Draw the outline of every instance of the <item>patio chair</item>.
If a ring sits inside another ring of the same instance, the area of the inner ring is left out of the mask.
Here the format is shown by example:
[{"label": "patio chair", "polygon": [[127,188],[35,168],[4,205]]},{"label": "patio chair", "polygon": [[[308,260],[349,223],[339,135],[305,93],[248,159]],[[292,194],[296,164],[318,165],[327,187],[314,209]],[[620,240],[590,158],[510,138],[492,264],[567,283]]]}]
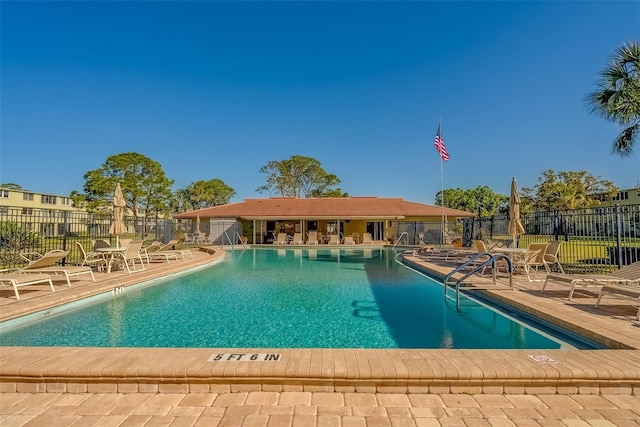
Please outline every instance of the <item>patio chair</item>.
[{"label": "patio chair", "polygon": [[371,233],[363,233],[362,238],[362,244],[373,244]]},{"label": "patio chair", "polygon": [[133,241],[133,239],[118,239],[118,243],[119,247],[123,247],[123,248],[128,246],[131,241]]},{"label": "patio chair", "polygon": [[[462,255],[468,259],[472,256],[479,254],[485,253],[489,254],[485,257],[481,257],[477,258],[473,265],[474,268],[479,262],[481,262],[489,260],[492,253],[492,250],[489,249],[486,243],[482,240],[473,240],[473,246],[476,250],[476,252],[471,254],[466,253]],[[507,263],[504,259],[500,259],[496,264],[496,268],[499,268],[498,264],[503,265],[508,269]],[[484,273],[488,265],[482,268],[481,274],[485,274]]]},{"label": "patio chair", "polygon": [[21,299],[17,287],[48,283],[52,292],[55,292],[51,278],[48,274],[37,273],[27,274],[16,273],[17,269],[4,269],[0,271],[0,285],[12,287],[17,300]]},{"label": "patio chair", "polygon": [[98,250],[96,249],[109,247],[111,246],[110,243],[102,239],[93,239],[92,242],[92,251],[95,252]]},{"label": "patio chair", "polygon": [[100,253],[94,252],[86,252],[83,246],[80,242],[75,242],[76,245],[83,259],[80,265],[82,266],[87,265],[91,267],[96,266],[100,272],[107,266],[107,261],[104,255]]},{"label": "patio chair", "polygon": [[557,266],[558,271],[562,274],[565,273],[559,260],[559,253],[561,246],[562,242],[554,240],[548,242],[543,258],[547,272],[551,273],[551,266]]},{"label": "patio chair", "polygon": [[339,245],[340,243],[340,238],[337,234],[333,234],[329,236],[331,237],[330,238],[328,242],[329,245]]},{"label": "patio chair", "polygon": [[185,233],[185,238],[184,236],[183,244],[196,244],[195,239],[192,233]]},{"label": "patio chair", "polygon": [[278,233],[277,239],[272,243],[275,245],[287,245],[288,243],[287,234],[285,233]]},{"label": "patio chair", "polygon": [[548,275],[542,287],[542,293],[550,281],[556,283],[570,286],[570,290],[568,300],[571,300],[576,288],[600,287],[612,285],[640,286],[640,260],[609,274],[572,274],[552,273]]},{"label": "patio chair", "polygon": [[355,242],[353,236],[345,236],[344,239],[344,245],[355,245]]},{"label": "patio chair", "polygon": [[309,231],[308,234],[308,238],[306,244],[309,245],[318,245],[318,232],[316,231]]},{"label": "patio chair", "polygon": [[355,243],[358,244],[360,243],[360,237],[359,233],[352,233],[352,237]]},{"label": "patio chair", "polygon": [[[528,282],[541,282],[543,279],[537,279],[538,268],[543,267],[548,273],[548,268],[544,258],[549,243],[531,243],[527,248],[524,258],[515,260],[514,265],[517,267],[522,268],[527,276]],[[532,271],[533,273],[533,279],[532,276]]]},{"label": "patio chair", "polygon": [[302,233],[296,233],[298,232],[294,233],[293,237],[290,243],[290,245],[303,245],[304,243],[302,236]]},{"label": "patio chair", "polygon": [[[115,255],[121,259],[126,269],[129,274],[133,272],[144,271],[145,269],[142,256],[142,250],[141,252],[143,241],[142,240],[138,241],[131,241],[128,245],[125,251],[124,251]],[[136,267],[136,262],[140,262],[140,268]]]},{"label": "patio chair", "polygon": [[[56,275],[64,275],[69,287],[71,286],[70,278],[86,274],[90,274],[93,282],[95,282],[95,277],[92,268],[89,266],[56,266],[55,264],[65,258],[69,253],[69,251],[59,250],[52,250],[32,261],[26,266],[18,269],[18,273],[46,273]],[[20,255],[26,258],[24,254]]]}]

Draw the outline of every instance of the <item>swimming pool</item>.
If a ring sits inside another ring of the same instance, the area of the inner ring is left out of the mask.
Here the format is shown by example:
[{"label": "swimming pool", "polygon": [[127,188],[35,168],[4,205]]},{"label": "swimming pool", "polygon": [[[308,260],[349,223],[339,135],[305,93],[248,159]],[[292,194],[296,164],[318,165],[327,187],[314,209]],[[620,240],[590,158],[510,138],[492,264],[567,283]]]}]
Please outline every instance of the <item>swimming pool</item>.
[{"label": "swimming pool", "polygon": [[467,297],[462,297],[462,309],[458,313],[454,303],[444,301],[442,285],[394,262],[394,251],[386,249],[324,249],[306,248],[268,249],[258,248],[230,253],[226,262],[148,286],[134,286],[107,300],[81,306],[60,314],[41,316],[32,322],[1,328],[0,345],[48,346],[268,348],[406,348],[551,349],[569,346],[558,338],[531,328]]}]

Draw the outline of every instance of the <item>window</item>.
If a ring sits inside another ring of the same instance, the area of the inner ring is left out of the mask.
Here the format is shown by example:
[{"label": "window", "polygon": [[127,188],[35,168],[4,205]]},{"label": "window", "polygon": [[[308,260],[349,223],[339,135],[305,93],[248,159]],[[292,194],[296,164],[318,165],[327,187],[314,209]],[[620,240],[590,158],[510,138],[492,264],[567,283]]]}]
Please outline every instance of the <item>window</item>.
[{"label": "window", "polygon": [[67,206],[71,206],[71,199],[67,197],[60,197],[60,201],[59,204],[62,205]]},{"label": "window", "polygon": [[9,212],[8,207],[0,207],[0,214],[7,215],[8,215]]},{"label": "window", "polygon": [[3,198],[9,198],[9,191],[5,190],[0,190],[0,197]]},{"label": "window", "polygon": [[42,195],[41,198],[41,202],[44,204],[56,204],[56,197],[54,196],[46,195]]},{"label": "window", "polygon": [[22,211],[22,215],[33,215],[33,209],[31,208],[23,208]]},{"label": "window", "polygon": [[29,201],[33,201],[34,199],[34,194],[32,193],[23,193],[23,200]]}]

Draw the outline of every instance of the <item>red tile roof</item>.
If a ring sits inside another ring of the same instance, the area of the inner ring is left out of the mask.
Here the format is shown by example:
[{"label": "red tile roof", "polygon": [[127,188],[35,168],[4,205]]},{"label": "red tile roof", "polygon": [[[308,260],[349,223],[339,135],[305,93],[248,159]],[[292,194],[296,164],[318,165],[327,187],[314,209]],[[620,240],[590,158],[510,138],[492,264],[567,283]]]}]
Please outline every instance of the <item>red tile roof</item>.
[{"label": "red tile roof", "polygon": [[[441,207],[405,201],[401,198],[353,197],[345,198],[288,198],[246,199],[242,202],[201,209],[174,215],[178,219],[191,218],[221,218],[264,219],[400,219],[406,217],[441,217],[442,213]],[[445,208],[445,214],[449,217],[471,217],[475,214],[460,210]]]}]

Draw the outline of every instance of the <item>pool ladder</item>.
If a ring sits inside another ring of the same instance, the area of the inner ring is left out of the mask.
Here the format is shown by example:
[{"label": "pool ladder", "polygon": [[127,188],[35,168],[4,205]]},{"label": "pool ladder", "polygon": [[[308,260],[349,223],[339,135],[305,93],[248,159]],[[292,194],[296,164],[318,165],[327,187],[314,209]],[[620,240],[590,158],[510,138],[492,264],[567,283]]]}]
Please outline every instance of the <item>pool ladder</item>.
[{"label": "pool ladder", "polygon": [[396,246],[399,244],[400,240],[404,237],[406,237],[406,243],[409,244],[408,241],[408,232],[404,231],[406,232],[402,232],[400,236],[396,240],[392,248],[393,249],[395,250]]},{"label": "pool ladder", "polygon": [[[502,259],[506,261],[508,266],[509,280],[509,286],[512,291],[513,289],[513,266],[510,258],[503,254],[493,254],[489,252],[483,252],[475,255],[465,262],[457,267],[445,276],[444,283],[444,293],[445,301],[447,300],[448,294],[449,282],[453,275],[461,271],[465,268],[473,264],[472,268],[455,282],[456,300],[456,305],[457,311],[460,311],[460,287],[465,279],[491,265],[492,271],[492,276],[493,284],[496,285],[496,261]],[[488,258],[478,264],[478,260],[484,257]]]},{"label": "pool ladder", "polygon": [[[246,246],[242,240],[242,239],[239,233],[237,232],[234,233],[234,238],[237,237],[244,250],[248,249],[246,247]],[[224,234],[226,237],[231,247],[232,253],[234,250],[234,244],[227,232],[225,230]]]}]

